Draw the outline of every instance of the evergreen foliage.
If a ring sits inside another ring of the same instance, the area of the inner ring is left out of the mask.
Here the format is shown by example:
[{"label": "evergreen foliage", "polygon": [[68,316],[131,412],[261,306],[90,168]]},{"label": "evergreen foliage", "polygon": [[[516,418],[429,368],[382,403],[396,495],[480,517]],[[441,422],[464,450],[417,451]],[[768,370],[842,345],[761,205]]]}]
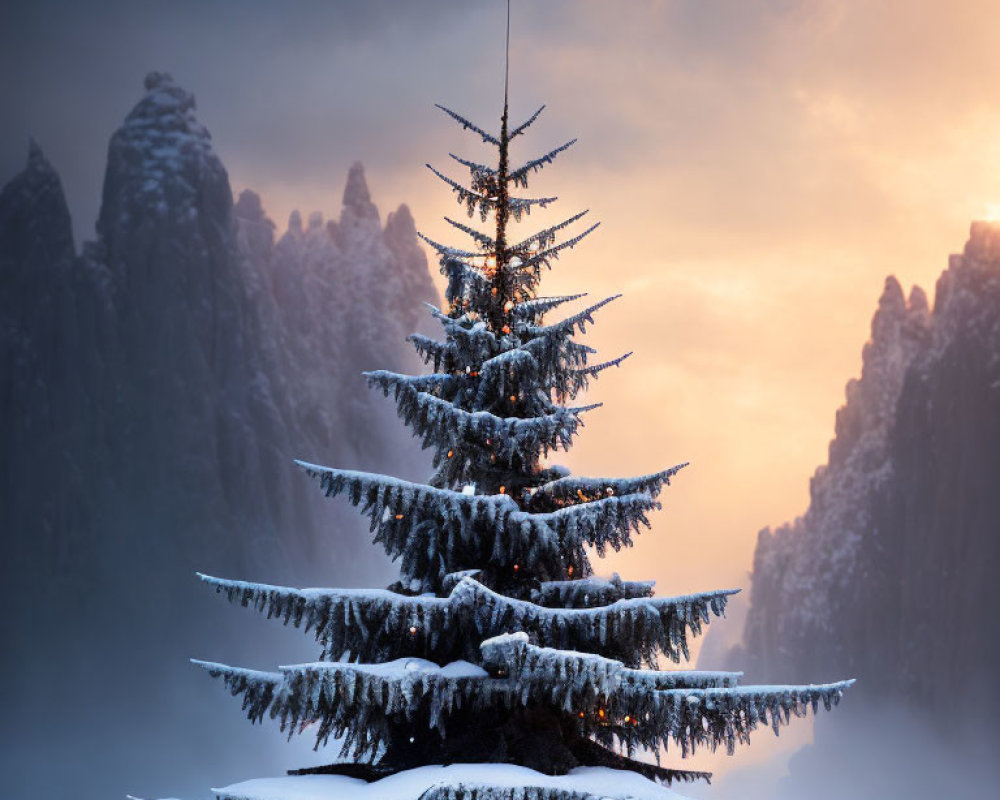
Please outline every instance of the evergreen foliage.
[{"label": "evergreen foliage", "polygon": [[[526,199],[509,195],[574,143],[570,142],[508,170],[508,144],[537,118],[509,131],[506,102],[496,137],[449,109],[443,111],[499,152],[496,168],[452,156],[471,173],[468,187],[430,168],[453,189],[470,216],[495,222],[489,234],[450,219],[449,224],[470,237],[473,249],[463,250],[424,239],[437,251],[447,283],[447,307],[430,311],[444,329],[442,341],[414,334],[409,340],[434,371],[426,375],[403,375],[380,370],[367,373],[368,383],[395,401],[399,416],[433,453],[434,472],[425,485],[374,474],[301,463],[328,496],[342,495],[369,518],[375,542],[400,563],[400,581],[383,590],[296,589],[201,576],[231,600],[313,633],[321,647],[320,661],[262,672],[197,661],[226,684],[253,722],[272,717],[289,735],[309,729],[319,746],[337,739],[345,762],[322,769],[375,778],[422,765],[458,762],[507,762],[558,776],[577,766],[609,766],[631,770],[662,783],[708,777],[705,773],[667,769],[635,758],[678,748],[682,756],[702,747],[732,749],[760,725],[777,730],[795,716],[837,703],[850,682],[813,686],[738,687],[739,673],[657,669],[660,657],[676,662],[689,657],[688,640],[724,610],[732,589],[678,597],[653,597],[653,583],[595,578],[589,554],[630,546],[683,464],[635,478],[581,478],[545,461],[554,452],[568,449],[592,405],[572,405],[590,381],[628,356],[592,364],[593,349],[575,340],[612,296],[552,323],[547,313],[584,296],[541,297],[535,291],[544,269],[598,227],[594,225],[558,244],[555,240],[585,212],[510,244],[509,223],[556,198]],[[510,788],[436,787],[434,797],[507,798]],[[537,797],[567,800],[584,794],[539,788]]]}]

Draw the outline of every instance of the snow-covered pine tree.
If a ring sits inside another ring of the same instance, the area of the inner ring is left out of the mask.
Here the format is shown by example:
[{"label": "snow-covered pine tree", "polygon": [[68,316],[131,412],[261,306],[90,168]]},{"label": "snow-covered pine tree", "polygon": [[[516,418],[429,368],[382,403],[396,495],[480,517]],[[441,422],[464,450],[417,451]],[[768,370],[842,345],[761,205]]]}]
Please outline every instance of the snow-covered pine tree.
[{"label": "snow-covered pine tree", "polygon": [[[585,765],[630,770],[662,784],[709,775],[660,767],[659,753],[673,746],[685,755],[702,746],[732,749],[765,723],[776,731],[793,716],[836,703],[851,681],[817,686],[737,687],[740,673],[658,670],[658,656],[676,662],[688,657],[688,639],[725,608],[731,589],[674,597],[653,597],[653,583],[594,578],[588,552],[628,547],[681,465],[635,478],[585,478],[545,462],[551,451],[568,449],[589,407],[570,404],[591,380],[629,355],[591,365],[593,349],[573,338],[612,297],[551,323],[547,312],[583,296],[539,297],[535,290],[544,269],[598,226],[594,225],[556,245],[557,237],[586,212],[520,240],[511,239],[511,222],[556,198],[527,199],[509,194],[573,144],[573,140],[512,170],[508,161],[510,143],[529,128],[541,111],[509,130],[506,98],[497,136],[448,109],[441,109],[497,153],[496,167],[451,156],[472,174],[468,187],[429,167],[454,190],[470,215],[494,222],[487,233],[445,218],[473,241],[471,250],[431,242],[447,280],[447,310],[430,309],[443,327],[443,342],[415,334],[409,338],[434,372],[416,376],[377,371],[366,374],[370,384],[394,398],[401,418],[433,453],[434,472],[426,485],[373,474],[301,463],[330,496],[344,495],[370,519],[375,541],[401,563],[401,580],[385,590],[297,589],[200,576],[230,599],[313,633],[322,649],[320,661],[263,672],[197,661],[243,699],[243,709],[253,722],[271,716],[289,735],[311,728],[320,746],[335,738],[342,762],[306,772],[342,773],[372,780],[426,765],[461,763],[513,764],[556,776]],[[483,767],[476,781],[430,788],[424,798],[576,800],[590,796],[587,786],[539,781],[529,792],[490,780],[491,770]],[[657,765],[634,758],[639,753],[656,754]],[[620,789],[601,787],[601,796],[624,796]],[[659,787],[645,780],[651,798]]]}]

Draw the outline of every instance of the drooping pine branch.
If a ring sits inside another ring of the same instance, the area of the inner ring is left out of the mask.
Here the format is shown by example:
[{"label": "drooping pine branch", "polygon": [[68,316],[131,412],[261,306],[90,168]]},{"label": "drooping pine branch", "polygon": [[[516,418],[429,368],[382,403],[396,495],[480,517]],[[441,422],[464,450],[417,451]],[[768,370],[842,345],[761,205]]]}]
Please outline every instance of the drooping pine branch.
[{"label": "drooping pine branch", "polygon": [[[555,241],[555,234],[577,221],[589,213],[589,210],[584,210],[562,222],[538,232],[516,244],[511,247],[511,251],[526,254],[530,252],[532,245],[536,246],[539,249],[543,249]],[[574,297],[584,296],[586,293]]]},{"label": "drooping pine branch", "polygon": [[538,110],[533,113],[528,120],[517,127],[510,133],[510,138],[512,139],[524,133],[524,132],[539,116],[546,106],[542,105]]},{"label": "drooping pine branch", "polygon": [[532,595],[531,600],[540,605],[562,608],[588,608],[598,606],[609,605],[619,600],[649,597],[653,597],[654,581],[623,581],[616,572],[610,580],[592,577],[543,582]]},{"label": "drooping pine branch", "polygon": [[510,172],[507,180],[515,185],[524,188],[528,188],[528,178],[530,174],[543,168],[544,166],[553,162],[556,156],[570,148],[577,141],[575,138],[535,159],[529,161],[520,167]]},{"label": "drooping pine branch", "polygon": [[670,485],[670,479],[687,466],[689,462],[685,462],[652,474],[628,478],[607,478],[568,476],[539,486],[533,496],[532,507],[575,505],[607,497],[625,495],[644,492],[655,498],[659,495],[663,488]]},{"label": "drooping pine branch", "polygon": [[449,218],[444,216],[445,221],[457,229],[465,233],[475,240],[486,252],[495,252],[496,246],[495,239],[472,228]]},{"label": "drooping pine branch", "polygon": [[500,142],[497,138],[493,136],[455,112],[439,104],[435,106],[444,112],[461,125],[464,129],[468,129],[479,135],[485,143],[499,146]]}]

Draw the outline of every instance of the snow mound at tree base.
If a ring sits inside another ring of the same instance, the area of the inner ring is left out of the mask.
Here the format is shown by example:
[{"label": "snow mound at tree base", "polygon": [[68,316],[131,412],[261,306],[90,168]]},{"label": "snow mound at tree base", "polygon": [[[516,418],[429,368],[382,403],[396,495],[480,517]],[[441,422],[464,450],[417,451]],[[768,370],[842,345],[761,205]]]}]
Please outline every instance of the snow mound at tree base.
[{"label": "snow mound at tree base", "polygon": [[562,776],[549,776],[524,767],[507,764],[489,763],[422,767],[395,774],[371,783],[356,778],[334,775],[308,775],[255,779],[212,790],[220,800],[565,800],[585,800],[610,798],[614,800],[685,800],[682,796],[633,772],[600,767],[579,767]]}]

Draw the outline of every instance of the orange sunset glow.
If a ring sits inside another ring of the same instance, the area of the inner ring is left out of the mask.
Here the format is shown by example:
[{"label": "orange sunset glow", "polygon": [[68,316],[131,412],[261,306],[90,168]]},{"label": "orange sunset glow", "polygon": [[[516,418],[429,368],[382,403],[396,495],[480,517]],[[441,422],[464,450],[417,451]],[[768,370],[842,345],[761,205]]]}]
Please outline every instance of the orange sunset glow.
[{"label": "orange sunset glow", "polygon": [[[634,549],[609,556],[603,567],[632,577],[653,575],[661,592],[683,592],[721,585],[746,587],[757,530],[792,519],[807,508],[809,476],[823,462],[846,381],[859,372],[862,346],[886,275],[932,290],[949,254],[962,249],[971,219],[995,217],[1000,189],[1000,92],[991,76],[1000,9],[988,2],[961,2],[944,12],[936,3],[830,2],[778,4],[755,2],[696,9],[686,2],[515,4],[511,70],[512,118],[526,117],[543,102],[547,110],[515,149],[514,160],[528,158],[578,136],[579,142],[531,182],[530,196],[559,195],[560,202],[520,223],[525,234],[586,208],[602,227],[564,257],[542,283],[544,293],[625,294],[600,313],[587,338],[608,359],[633,349],[636,355],[594,384],[586,401],[600,401],[573,450],[558,460],[585,474],[639,474],[690,460],[664,496],[664,509]],[[450,170],[447,152],[474,158],[486,152],[473,136],[454,128],[432,103],[444,102],[487,128],[499,125],[502,51],[498,40],[483,47],[484,59],[444,78],[440,64],[407,78],[405,90],[415,111],[401,118],[379,109],[387,124],[362,151],[376,203],[408,202],[421,230],[437,241],[457,240],[444,215],[465,219],[449,191],[422,164]],[[294,186],[275,183],[254,162],[231,162],[236,185],[259,189],[280,229],[291,208],[336,210],[342,162]],[[426,59],[449,39],[443,32],[404,46]],[[351,56],[335,50],[325,55],[336,67]],[[482,30],[489,30],[489,13],[479,9]],[[470,55],[471,44],[458,41],[458,53]],[[389,40],[404,47],[402,31]]]}]

